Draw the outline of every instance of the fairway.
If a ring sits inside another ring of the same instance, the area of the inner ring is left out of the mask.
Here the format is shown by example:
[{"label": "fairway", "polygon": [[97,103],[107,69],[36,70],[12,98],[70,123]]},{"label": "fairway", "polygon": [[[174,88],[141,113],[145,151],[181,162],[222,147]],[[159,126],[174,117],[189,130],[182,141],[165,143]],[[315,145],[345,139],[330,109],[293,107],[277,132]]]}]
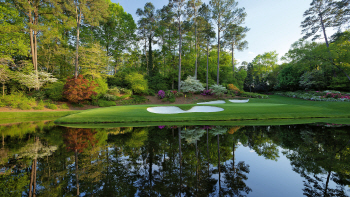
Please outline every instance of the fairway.
[{"label": "fairway", "polygon": [[316,102],[273,95],[270,99],[252,99],[247,103],[239,103],[241,104],[227,102],[224,104],[217,104],[205,105],[208,106],[214,106],[223,108],[225,111],[217,112],[189,113],[175,114],[155,114],[147,111],[147,107],[166,106],[175,106],[188,108],[192,106],[199,106],[195,104],[177,105],[138,105],[118,106],[88,110],[57,119],[55,123],[112,123],[135,122],[172,122],[195,121],[224,121],[247,120],[287,119],[325,118],[350,118],[350,102]]}]

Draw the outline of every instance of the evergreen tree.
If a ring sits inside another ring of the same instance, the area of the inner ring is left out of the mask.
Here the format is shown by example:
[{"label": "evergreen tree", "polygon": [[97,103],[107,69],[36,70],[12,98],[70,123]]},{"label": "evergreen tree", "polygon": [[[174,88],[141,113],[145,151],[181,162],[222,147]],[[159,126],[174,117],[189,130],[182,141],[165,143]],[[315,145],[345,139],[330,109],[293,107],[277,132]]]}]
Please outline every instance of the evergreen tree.
[{"label": "evergreen tree", "polygon": [[212,17],[215,22],[217,26],[218,36],[218,51],[217,70],[217,84],[219,84],[219,80],[220,58],[220,50],[221,48],[220,43],[221,45],[220,34],[221,32],[225,32],[231,24],[240,25],[245,19],[246,13],[244,12],[244,8],[239,8],[237,7],[238,3],[233,0],[211,0],[209,3],[212,8],[213,13]]},{"label": "evergreen tree", "polygon": [[137,8],[136,14],[141,17],[139,21],[138,22],[139,29],[141,29],[141,34],[143,34],[144,33],[148,40],[148,64],[150,68],[149,71],[150,69],[149,76],[153,76],[159,72],[157,67],[154,67],[153,57],[152,52],[152,46],[153,42],[155,42],[154,38],[156,34],[155,33],[157,28],[158,22],[157,16],[156,14],[154,5],[152,3],[148,2],[149,3],[146,3],[143,10],[139,8],[138,10]]}]

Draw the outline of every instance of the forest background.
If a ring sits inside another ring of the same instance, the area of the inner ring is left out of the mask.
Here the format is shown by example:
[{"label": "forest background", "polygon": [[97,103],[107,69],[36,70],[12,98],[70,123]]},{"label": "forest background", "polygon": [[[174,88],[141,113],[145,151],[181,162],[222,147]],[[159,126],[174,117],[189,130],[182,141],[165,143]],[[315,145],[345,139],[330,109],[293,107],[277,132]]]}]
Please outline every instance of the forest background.
[{"label": "forest background", "polygon": [[[205,87],[215,84],[226,86],[233,84],[240,90],[256,92],[309,90],[323,90],[330,89],[344,91],[350,91],[350,58],[350,32],[345,30],[349,25],[350,0],[313,0],[304,14],[304,19],[301,23],[304,37],[294,43],[289,51],[282,57],[283,63],[279,61],[276,50],[257,55],[251,62],[244,61],[239,63],[235,60],[234,51],[242,51],[248,48],[248,43],[245,39],[249,27],[243,26],[247,13],[235,0],[213,0],[206,4],[198,0],[171,0],[168,4],[157,10],[151,2],[145,4],[144,8],[139,8],[136,13],[139,17],[138,22],[118,4],[103,0],[33,0],[29,1],[17,0],[0,0],[0,79],[4,96],[17,93],[36,94],[38,98],[48,97],[53,100],[64,100],[73,90],[64,93],[68,88],[77,89],[77,85],[89,87],[80,89],[82,94],[77,97],[86,98],[93,96],[102,97],[110,88],[129,89],[135,94],[153,95],[160,90],[180,90],[180,83],[190,75],[199,80]],[[335,35],[327,35],[327,29],[337,29]],[[307,39],[324,38],[324,42],[312,42]]]}]

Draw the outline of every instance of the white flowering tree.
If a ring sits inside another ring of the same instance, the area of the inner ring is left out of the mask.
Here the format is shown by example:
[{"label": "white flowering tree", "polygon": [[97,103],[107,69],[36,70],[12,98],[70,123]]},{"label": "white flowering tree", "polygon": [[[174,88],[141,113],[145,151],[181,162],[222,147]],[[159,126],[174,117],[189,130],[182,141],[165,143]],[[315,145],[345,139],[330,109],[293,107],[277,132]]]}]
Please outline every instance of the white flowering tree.
[{"label": "white flowering tree", "polygon": [[224,93],[228,91],[227,90],[226,87],[225,87],[221,85],[213,84],[211,87],[210,85],[210,89],[212,89],[212,94],[213,92],[216,96],[220,97],[223,96]]},{"label": "white flowering tree", "polygon": [[39,90],[44,84],[49,82],[52,83],[56,82],[57,80],[56,78],[51,75],[53,74],[43,71],[35,71],[27,75],[22,73],[19,73],[18,75],[18,79],[19,83],[26,86],[29,90],[33,88],[34,89]]},{"label": "white flowering tree", "polygon": [[181,81],[180,86],[180,90],[181,88],[182,92],[199,92],[204,90],[205,89],[202,84],[201,84],[199,80],[195,79],[195,77],[190,76],[189,75],[185,81]]},{"label": "white flowering tree", "polygon": [[5,84],[6,84],[9,79],[10,81],[10,72],[8,68],[2,65],[0,65],[0,82],[2,85],[2,90],[3,96],[4,98]]}]

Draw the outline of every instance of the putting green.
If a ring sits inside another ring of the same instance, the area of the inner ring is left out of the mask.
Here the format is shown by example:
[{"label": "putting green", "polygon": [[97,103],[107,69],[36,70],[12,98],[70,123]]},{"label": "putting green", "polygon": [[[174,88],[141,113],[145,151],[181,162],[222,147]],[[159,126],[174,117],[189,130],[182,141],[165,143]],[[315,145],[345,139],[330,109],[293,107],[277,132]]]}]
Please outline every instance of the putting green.
[{"label": "putting green", "polygon": [[212,104],[207,106],[214,106],[223,108],[225,111],[218,112],[214,112],[171,114],[158,114],[147,112],[147,107],[168,106],[175,106],[187,108],[198,105],[194,104],[174,105],[140,105],[118,106],[88,110],[57,119],[55,123],[112,123],[135,122],[169,122],[200,121],[225,121],[248,120],[286,119],[326,118],[350,118],[350,102],[321,102],[309,101],[273,95],[270,99],[250,99],[249,103],[231,103],[227,102],[224,104]]}]

